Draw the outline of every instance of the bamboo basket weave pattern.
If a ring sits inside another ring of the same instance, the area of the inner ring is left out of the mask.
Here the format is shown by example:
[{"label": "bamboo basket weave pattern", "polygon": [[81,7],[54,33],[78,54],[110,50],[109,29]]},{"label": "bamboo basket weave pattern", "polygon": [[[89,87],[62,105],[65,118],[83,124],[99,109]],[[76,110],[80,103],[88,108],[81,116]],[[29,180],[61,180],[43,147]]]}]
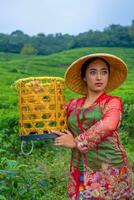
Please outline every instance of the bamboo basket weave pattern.
[{"label": "bamboo basket weave pattern", "polygon": [[38,77],[36,78],[29,78],[21,79],[16,82],[17,89],[19,94],[19,104],[20,126],[20,135],[39,134],[43,134],[46,132],[50,133],[56,131],[54,130],[64,131],[66,127],[66,115],[64,107],[65,103],[64,90],[64,79],[57,77]]}]

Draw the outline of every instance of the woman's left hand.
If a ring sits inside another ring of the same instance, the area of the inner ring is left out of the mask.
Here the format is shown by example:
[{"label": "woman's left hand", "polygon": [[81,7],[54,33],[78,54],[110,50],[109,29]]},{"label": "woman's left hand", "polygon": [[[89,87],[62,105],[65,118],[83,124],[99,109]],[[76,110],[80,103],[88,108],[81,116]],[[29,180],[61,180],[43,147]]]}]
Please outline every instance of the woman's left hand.
[{"label": "woman's left hand", "polygon": [[60,136],[56,138],[54,144],[56,146],[63,146],[67,148],[75,148],[76,146],[75,141],[74,143],[74,138],[70,131],[69,130],[65,130],[65,131],[66,132],[62,133],[58,131],[55,131],[56,134]]}]

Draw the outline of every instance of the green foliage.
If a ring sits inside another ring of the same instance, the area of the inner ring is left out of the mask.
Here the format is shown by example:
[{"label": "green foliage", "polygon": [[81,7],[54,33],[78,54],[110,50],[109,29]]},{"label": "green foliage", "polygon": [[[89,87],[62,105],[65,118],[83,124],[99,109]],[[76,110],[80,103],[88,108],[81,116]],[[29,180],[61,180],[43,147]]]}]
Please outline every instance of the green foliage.
[{"label": "green foliage", "polygon": [[20,53],[23,55],[36,55],[38,51],[37,52],[37,48],[36,50],[31,44],[25,44],[23,48],[22,48]]},{"label": "green foliage", "polygon": [[[0,194],[6,199],[18,200],[19,199],[42,199],[43,195],[45,200],[47,195],[45,195],[45,194],[48,189],[52,190],[56,183],[58,186],[58,181],[62,182],[63,177],[60,177],[60,180],[58,180],[58,175],[52,173],[56,173],[53,171],[51,172],[51,176],[44,175],[44,171],[38,168],[33,169],[35,168],[28,169],[28,165],[22,164],[14,160],[9,160],[6,158],[2,158],[1,162],[0,164],[2,169],[0,171]],[[57,190],[58,188],[60,193],[62,193],[63,192],[59,190],[66,189],[62,187],[57,187]],[[47,199],[50,199],[49,195]],[[58,189],[57,192],[58,194]]]},{"label": "green foliage", "polygon": [[[61,33],[51,34],[46,35],[43,33],[39,33],[35,36],[31,36],[24,34],[21,30],[17,30],[13,32],[9,35],[0,33],[0,51],[16,53],[20,53],[21,52],[23,47],[27,44],[31,44],[34,49],[34,53],[27,53],[25,54],[30,54],[47,55],[66,50],[83,47],[134,47],[134,20],[132,20],[132,24],[129,26],[122,26],[118,24],[113,24],[107,27],[102,31],[96,31],[90,30],[86,32],[82,33],[79,34],[75,36],[67,34],[62,35]],[[30,47],[29,50],[28,50],[23,51],[31,52]]]},{"label": "green foliage", "polygon": [[[19,200],[19,199],[24,200],[67,200],[67,181],[69,169],[70,151],[63,148],[58,148],[53,146],[53,141],[48,140],[34,141],[34,147],[32,155],[26,156],[22,155],[20,148],[21,142],[18,137],[19,133],[18,99],[13,83],[18,79],[33,76],[54,76],[63,77],[66,69],[75,59],[87,54],[97,52],[102,52],[111,53],[120,57],[125,60],[128,65],[128,79],[121,87],[109,94],[114,95],[121,96],[123,101],[124,109],[122,118],[123,120],[120,129],[120,133],[121,141],[127,152],[130,161],[134,168],[134,161],[133,157],[134,151],[134,137],[133,132],[134,128],[133,121],[133,113],[134,109],[133,105],[134,93],[133,94],[134,88],[133,80],[134,74],[134,49],[120,48],[83,48],[75,50],[65,51],[60,53],[47,56],[40,56],[0,53],[0,75],[1,85],[0,108],[0,183],[0,199]],[[67,88],[65,88],[66,101],[80,96],[72,92]],[[22,34],[18,32],[13,35],[18,34]]]},{"label": "green foliage", "polygon": [[124,130],[125,128],[130,137],[133,137],[134,123],[133,124],[134,120],[134,114],[133,116],[134,110],[134,104],[132,103],[126,103],[125,105],[124,103],[124,108],[123,117],[122,126]]}]

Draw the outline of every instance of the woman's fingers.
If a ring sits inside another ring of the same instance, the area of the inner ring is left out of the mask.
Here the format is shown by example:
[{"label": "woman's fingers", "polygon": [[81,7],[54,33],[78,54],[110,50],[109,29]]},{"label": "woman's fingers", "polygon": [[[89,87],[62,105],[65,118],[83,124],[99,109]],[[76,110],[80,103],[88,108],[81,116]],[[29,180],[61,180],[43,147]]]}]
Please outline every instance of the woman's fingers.
[{"label": "woman's fingers", "polygon": [[68,148],[72,148],[72,145],[74,145],[73,142],[73,137],[72,133],[68,130],[64,130],[64,132],[61,132],[57,130],[53,132],[59,136],[60,137],[56,137],[54,142],[54,146],[63,146]]},{"label": "woman's fingers", "polygon": [[58,132],[60,131],[55,131],[56,134],[60,136],[56,138],[55,137],[54,145],[59,146],[63,145],[62,137],[64,133]]},{"label": "woman's fingers", "polygon": [[66,134],[71,135],[73,134],[68,130],[65,129],[64,132],[61,132],[57,130],[53,132],[60,136],[62,135],[62,136]]},{"label": "woman's fingers", "polygon": [[62,141],[60,138],[56,138],[55,141],[59,143]]},{"label": "woman's fingers", "polygon": [[55,131],[53,132],[60,136],[61,135],[63,135],[63,133],[59,131]]},{"label": "woman's fingers", "polygon": [[72,135],[72,133],[68,130],[66,129],[67,130],[63,131],[69,135]]},{"label": "woman's fingers", "polygon": [[62,141],[57,138],[56,137],[54,144],[56,146],[62,146],[63,145]]}]

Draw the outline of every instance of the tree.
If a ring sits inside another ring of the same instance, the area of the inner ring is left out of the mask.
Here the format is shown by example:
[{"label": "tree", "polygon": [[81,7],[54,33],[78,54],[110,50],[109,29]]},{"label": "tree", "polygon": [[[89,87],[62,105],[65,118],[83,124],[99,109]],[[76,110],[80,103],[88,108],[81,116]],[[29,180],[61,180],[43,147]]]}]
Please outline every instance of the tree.
[{"label": "tree", "polygon": [[127,25],[126,27],[124,27],[118,24],[117,25],[113,24],[108,27],[109,28],[104,29],[103,33],[108,36],[107,39],[107,45],[105,46],[120,47],[129,47],[131,44],[130,37],[128,33],[128,29]]},{"label": "tree", "polygon": [[107,27],[102,31],[96,30],[94,31],[89,29],[89,31],[82,33],[79,34],[75,36],[67,34],[58,33],[45,35],[44,33],[38,33],[37,35],[31,36],[25,34],[20,30],[13,31],[11,34],[4,34],[0,33],[0,51],[9,52],[20,53],[25,54],[34,55],[38,53],[38,55],[47,55],[66,50],[83,47],[99,47],[97,46],[104,47],[134,47],[134,20],[132,20],[132,24],[129,26],[122,26],[119,24],[113,24]]},{"label": "tree", "polygon": [[25,44],[23,48],[22,48],[20,53],[24,55],[37,55],[38,51],[38,50],[34,48],[31,44]]},{"label": "tree", "polygon": [[9,35],[8,50],[9,52],[18,53],[19,53],[24,45],[25,44],[29,43],[30,38],[31,37],[25,34],[21,31],[19,30],[17,30],[13,32]]},{"label": "tree", "polygon": [[8,50],[9,36],[4,34],[0,33],[0,51],[4,51],[4,52],[8,51]]},{"label": "tree", "polygon": [[134,20],[132,20],[132,23],[130,27],[129,28],[128,32],[130,36],[131,40],[132,46],[134,46]]}]

